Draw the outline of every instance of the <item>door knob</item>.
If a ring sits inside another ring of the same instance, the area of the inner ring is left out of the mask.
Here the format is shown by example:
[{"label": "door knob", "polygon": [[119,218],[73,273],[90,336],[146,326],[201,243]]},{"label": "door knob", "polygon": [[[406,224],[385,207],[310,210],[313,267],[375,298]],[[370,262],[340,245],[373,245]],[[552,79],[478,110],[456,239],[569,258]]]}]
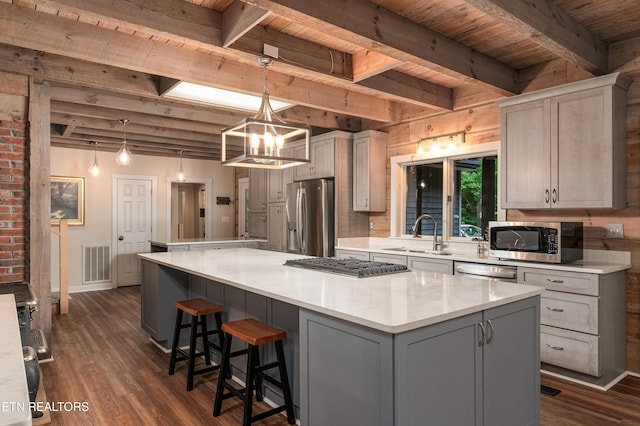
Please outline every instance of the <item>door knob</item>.
[{"label": "door knob", "polygon": [[124,240],[124,237],[123,236],[119,236],[118,240],[120,241]]}]

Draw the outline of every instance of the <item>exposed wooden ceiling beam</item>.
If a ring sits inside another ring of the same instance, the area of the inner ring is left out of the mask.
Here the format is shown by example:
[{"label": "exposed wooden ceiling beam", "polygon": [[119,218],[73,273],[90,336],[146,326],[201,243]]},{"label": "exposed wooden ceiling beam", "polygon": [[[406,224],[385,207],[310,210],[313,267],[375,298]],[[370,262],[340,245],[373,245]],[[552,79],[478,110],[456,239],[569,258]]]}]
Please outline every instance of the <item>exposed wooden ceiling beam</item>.
[{"label": "exposed wooden ceiling beam", "polygon": [[83,105],[117,109],[125,111],[142,111],[146,114],[155,115],[169,119],[178,119],[189,120],[219,124],[233,124],[247,115],[234,112],[215,110],[193,105],[183,104],[166,100],[124,96],[97,89],[86,89],[62,85],[52,84],[50,90],[51,99],[55,100]]},{"label": "exposed wooden ceiling beam", "polygon": [[[174,140],[184,140],[193,142],[214,143],[219,143],[221,139],[219,134],[212,134],[181,130],[176,130],[168,128],[143,125],[131,121],[126,127],[126,133],[127,137],[133,137],[133,135],[143,135]],[[51,122],[59,124],[73,125],[77,128],[88,128],[100,130],[114,131],[122,134],[122,124],[117,121],[111,121],[87,117],[82,117],[52,112],[51,115]]]},{"label": "exposed wooden ceiling beam", "polygon": [[94,88],[105,89],[116,92],[139,96],[158,96],[157,82],[153,75],[87,61],[77,60],[64,56],[3,44],[0,47],[0,70],[2,70],[24,75],[30,75],[40,79]]},{"label": "exposed wooden ceiling beam", "polygon": [[[271,69],[304,79],[308,78],[310,71],[315,79],[349,90],[355,90],[365,94],[382,95],[389,94],[392,99],[402,99],[402,92],[411,91],[414,84],[410,83],[413,77],[405,76],[410,81],[406,85],[398,78],[393,86],[361,85],[360,89],[365,87],[370,90],[363,91],[351,86],[354,74],[352,67],[351,55],[263,27],[257,26],[246,34],[228,49],[222,49],[231,42],[212,42],[208,44],[206,40],[196,39],[198,43],[195,47],[201,49],[207,49],[226,58],[253,62],[256,56],[262,55],[265,42],[280,49],[279,59]],[[161,17],[167,15],[184,2],[168,1],[161,10],[156,7],[136,15],[129,21],[121,11],[130,8],[129,2],[116,0],[116,7],[122,3],[122,7],[104,8],[99,0],[88,0],[80,2],[76,0],[47,0],[46,4],[65,8],[65,11],[80,14],[86,14],[96,20],[105,20],[145,34],[152,34],[152,37],[170,37],[169,31]],[[242,20],[245,14],[253,26],[271,12],[237,0],[219,17],[212,18],[207,24],[211,26],[210,31],[225,33],[226,19],[230,20],[235,19]],[[362,64],[362,58],[372,62],[376,54],[375,67],[381,72],[379,57],[384,56],[371,51],[369,55],[360,56],[359,67],[368,67],[367,75],[374,75],[371,71],[372,66]],[[184,22],[180,19],[181,25],[176,24],[177,39],[188,45],[187,37],[193,36],[192,32],[183,30]],[[211,17],[218,12],[205,8],[204,14]],[[441,108],[438,104],[433,105],[421,104],[420,106]],[[149,8],[152,6],[144,2],[139,6]],[[421,103],[413,97],[412,103]],[[147,21],[143,20],[148,16],[152,17]],[[191,10],[191,15],[197,14]],[[394,59],[396,64],[401,62]],[[215,26],[220,25],[221,29]]]},{"label": "exposed wooden ceiling beam", "polygon": [[51,112],[66,115],[93,118],[114,121],[124,118],[128,119],[133,123],[149,126],[163,127],[177,130],[192,131],[214,134],[219,134],[224,126],[219,124],[202,122],[190,120],[181,120],[172,117],[168,118],[136,111],[124,111],[121,109],[117,109],[94,106],[88,108],[84,105],[53,100],[51,103]]},{"label": "exposed wooden ceiling beam", "polygon": [[272,13],[270,11],[236,0],[222,13],[222,47],[228,47],[239,38],[261,22],[266,17]]},{"label": "exposed wooden ceiling beam", "polygon": [[[128,146],[132,149],[133,155],[147,155],[169,157],[177,157],[176,151],[182,150],[184,158],[196,158],[212,160],[220,160],[221,148],[213,146],[205,150],[194,150],[187,147],[174,146],[138,141],[128,141]],[[89,140],[98,142],[97,150],[100,152],[109,152],[114,153],[121,147],[121,140],[113,138],[99,137],[89,134],[82,134],[74,138],[63,138],[59,136],[52,135],[51,140],[52,146],[75,149],[89,149],[93,150],[93,146],[88,143]],[[234,150],[233,155],[237,155],[240,153]],[[100,162],[104,160],[98,155]]]},{"label": "exposed wooden ceiling beam", "polygon": [[346,1],[326,0],[321,2],[314,0],[242,0],[252,4],[268,9],[285,18],[306,26],[313,26],[316,30],[337,36],[401,61],[410,61],[435,70],[443,74],[468,80],[476,80],[497,89],[504,94],[514,94],[518,92],[517,72],[509,66],[450,39],[366,0],[356,0]]},{"label": "exposed wooden ceiling beam", "polygon": [[357,117],[343,114],[339,114],[302,106],[297,106],[278,112],[278,115],[285,121],[300,123],[312,123],[316,127],[335,130],[336,129],[353,132],[358,132],[363,130],[362,119]]},{"label": "exposed wooden ceiling beam", "polygon": [[110,24],[135,32],[147,34],[152,34],[157,38],[171,39],[178,43],[190,46],[194,48],[202,47],[207,49],[211,46],[222,46],[222,14],[212,9],[189,2],[178,0],[164,0],[159,2],[154,0],[138,0],[134,1],[122,0],[33,0],[37,6],[53,9],[60,9],[63,13],[81,16],[85,19],[89,18],[97,22],[104,22],[106,16]]},{"label": "exposed wooden ceiling beam", "polygon": [[[126,34],[117,32],[20,7],[0,3],[0,26],[4,31],[0,32],[0,42],[85,60],[105,63],[112,66],[150,73],[156,73],[164,76],[206,85],[257,94],[262,93],[262,71],[258,66],[252,67],[226,60],[219,56],[192,51]],[[316,82],[303,80],[278,73],[270,72],[269,79],[272,98],[346,114],[359,116],[385,122],[394,122],[398,117],[398,106],[393,102]]]},{"label": "exposed wooden ceiling beam", "polygon": [[369,49],[364,49],[352,55],[353,67],[353,81],[357,82],[389,70],[394,68],[403,62]]},{"label": "exposed wooden ceiling beam", "polygon": [[358,84],[369,87],[376,87],[381,88],[389,93],[394,92],[399,97],[408,101],[414,101],[419,105],[432,105],[435,109],[453,110],[453,90],[420,79],[414,78],[396,71],[390,70],[378,75],[362,80]]},{"label": "exposed wooden ceiling beam", "polygon": [[609,73],[609,56],[607,44],[573,19],[549,0],[464,0],[468,3],[525,36],[534,42],[569,62],[597,75]]}]

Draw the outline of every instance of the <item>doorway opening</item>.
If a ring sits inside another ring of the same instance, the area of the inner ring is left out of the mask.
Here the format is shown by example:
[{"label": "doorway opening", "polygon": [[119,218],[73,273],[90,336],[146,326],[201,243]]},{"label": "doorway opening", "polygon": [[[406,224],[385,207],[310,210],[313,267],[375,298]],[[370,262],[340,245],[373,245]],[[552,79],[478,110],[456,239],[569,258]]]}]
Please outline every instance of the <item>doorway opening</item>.
[{"label": "doorway opening", "polygon": [[189,179],[183,182],[168,180],[167,185],[167,210],[168,214],[167,227],[167,237],[168,241],[203,239],[211,236],[211,197],[212,179]]}]

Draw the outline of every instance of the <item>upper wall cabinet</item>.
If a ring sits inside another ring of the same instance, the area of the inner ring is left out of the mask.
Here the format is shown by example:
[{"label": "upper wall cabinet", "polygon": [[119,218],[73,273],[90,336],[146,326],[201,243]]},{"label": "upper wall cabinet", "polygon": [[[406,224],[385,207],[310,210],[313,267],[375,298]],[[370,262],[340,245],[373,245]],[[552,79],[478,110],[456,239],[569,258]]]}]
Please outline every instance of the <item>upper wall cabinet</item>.
[{"label": "upper wall cabinet", "polygon": [[[294,169],[294,181],[324,178],[330,178],[335,176],[335,141],[333,137],[325,138],[324,134],[311,139],[309,150],[309,155],[310,163],[297,166]],[[294,155],[297,157],[302,156],[296,152],[305,149],[304,145],[294,146]]]},{"label": "upper wall cabinet", "polygon": [[353,211],[380,212],[384,212],[386,207],[386,140],[387,134],[375,131],[367,131],[354,134],[353,147]]},{"label": "upper wall cabinet", "polygon": [[498,102],[501,109],[501,207],[506,209],[583,208],[624,208],[626,204],[626,92],[632,80],[619,73],[604,76],[517,96]]}]

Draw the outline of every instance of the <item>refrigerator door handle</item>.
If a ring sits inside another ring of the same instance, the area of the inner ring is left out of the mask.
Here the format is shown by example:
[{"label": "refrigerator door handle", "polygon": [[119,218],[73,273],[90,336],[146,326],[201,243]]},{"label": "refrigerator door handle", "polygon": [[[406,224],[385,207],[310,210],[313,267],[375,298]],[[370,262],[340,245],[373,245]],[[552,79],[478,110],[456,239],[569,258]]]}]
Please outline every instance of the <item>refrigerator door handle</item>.
[{"label": "refrigerator door handle", "polygon": [[296,225],[297,231],[298,243],[300,250],[302,254],[306,254],[306,247],[305,228],[304,230],[306,215],[306,193],[304,188],[299,188],[297,192],[296,201],[297,206],[296,207],[297,214],[296,217],[297,221]]}]

